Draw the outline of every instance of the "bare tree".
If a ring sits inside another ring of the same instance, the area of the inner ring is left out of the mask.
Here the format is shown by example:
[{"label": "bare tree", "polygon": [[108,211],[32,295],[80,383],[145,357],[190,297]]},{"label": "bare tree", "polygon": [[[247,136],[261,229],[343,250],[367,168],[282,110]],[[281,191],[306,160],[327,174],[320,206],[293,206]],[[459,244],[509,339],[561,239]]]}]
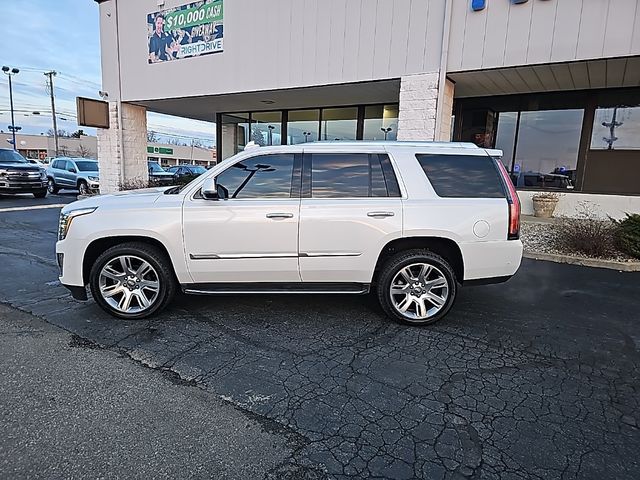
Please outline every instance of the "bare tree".
[{"label": "bare tree", "polygon": [[157,133],[154,131],[147,131],[147,141],[153,143],[157,143],[159,139]]},{"label": "bare tree", "polygon": [[[70,137],[70,135],[68,131],[62,129],[58,129],[58,137],[66,137],[66,138]],[[51,128],[47,130],[46,135],[49,136],[54,136],[54,130]]]},{"label": "bare tree", "polygon": [[76,154],[80,157],[85,158],[89,158],[93,157],[93,153],[91,150],[80,143],[76,151]]},{"label": "bare tree", "polygon": [[68,157],[71,155],[71,151],[67,145],[60,145],[58,149],[58,155],[64,157]]}]

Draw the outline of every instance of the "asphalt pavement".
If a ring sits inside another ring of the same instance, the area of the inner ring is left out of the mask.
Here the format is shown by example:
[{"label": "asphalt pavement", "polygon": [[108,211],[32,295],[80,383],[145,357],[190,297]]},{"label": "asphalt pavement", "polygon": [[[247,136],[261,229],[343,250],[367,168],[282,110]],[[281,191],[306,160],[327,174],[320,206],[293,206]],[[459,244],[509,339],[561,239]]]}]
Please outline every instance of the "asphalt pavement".
[{"label": "asphalt pavement", "polygon": [[[186,397],[199,393],[213,412],[229,406],[276,438],[278,460],[251,478],[335,478],[358,477],[399,478],[525,478],[640,479],[640,353],[640,274],[525,260],[517,276],[506,284],[462,289],[452,312],[441,322],[427,329],[398,326],[385,318],[371,296],[270,296],[180,297],[168,311],[148,321],[118,321],[104,314],[93,302],[75,302],[57,282],[54,249],[58,208],[6,211],[0,199],[0,300],[8,306],[35,315],[105,353],[101,370],[117,369],[121,360],[139,369],[113,379],[124,384],[130,374],[137,384],[159,381],[158,371],[181,380]],[[15,408],[4,382],[0,383],[0,407],[3,412]],[[108,401],[95,402],[96,412],[108,412]],[[187,465],[172,467],[188,476],[194,474]],[[0,435],[0,453],[6,450],[6,435]],[[24,415],[40,416],[37,404]],[[35,367],[24,367],[23,375],[32,375]],[[232,422],[210,428],[229,429]],[[15,457],[3,455],[1,466]],[[167,424],[167,436],[177,426]],[[47,200],[64,203],[68,197]],[[235,437],[241,445],[249,437]],[[41,347],[55,352],[63,347]],[[24,198],[24,206],[37,203]],[[137,436],[147,442],[151,435]]]}]

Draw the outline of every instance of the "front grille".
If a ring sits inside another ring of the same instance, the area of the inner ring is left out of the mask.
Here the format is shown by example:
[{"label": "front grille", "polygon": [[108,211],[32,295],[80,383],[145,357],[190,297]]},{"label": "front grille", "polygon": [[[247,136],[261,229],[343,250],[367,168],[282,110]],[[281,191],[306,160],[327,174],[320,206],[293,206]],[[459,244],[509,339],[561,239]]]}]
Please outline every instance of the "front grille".
[{"label": "front grille", "polygon": [[7,179],[10,181],[32,181],[40,179],[40,172],[34,172],[9,172],[7,175]]}]

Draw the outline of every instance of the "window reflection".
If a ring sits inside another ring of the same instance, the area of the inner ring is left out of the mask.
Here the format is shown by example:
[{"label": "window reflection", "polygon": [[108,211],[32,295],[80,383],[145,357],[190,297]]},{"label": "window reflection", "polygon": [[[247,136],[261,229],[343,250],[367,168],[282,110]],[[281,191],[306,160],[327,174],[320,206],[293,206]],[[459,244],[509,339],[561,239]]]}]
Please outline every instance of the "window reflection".
[{"label": "window reflection", "polygon": [[288,144],[296,144],[314,141],[318,140],[319,123],[320,115],[320,109],[314,110],[301,110],[289,111],[288,116],[287,132],[288,138]]},{"label": "window reflection", "polygon": [[251,130],[252,134],[251,139],[256,143],[262,146],[277,145],[281,145],[281,134],[282,114],[279,110],[275,112],[254,112],[251,117],[252,122],[252,126]]},{"label": "window reflection", "polygon": [[279,154],[277,155],[263,155],[250,158],[235,164],[216,177],[219,197],[223,199],[235,198],[239,199],[248,198],[287,198],[291,196],[291,188],[294,159],[294,154]]},{"label": "window reflection", "polygon": [[369,172],[369,154],[312,154],[312,174],[311,178],[312,188],[312,197],[319,198],[354,197],[368,197],[370,189]]},{"label": "window reflection", "polygon": [[595,114],[590,148],[596,150],[635,150],[640,149],[640,106],[626,107],[628,106],[620,106],[609,108],[597,108]]},{"label": "window reflection", "polygon": [[512,166],[513,154],[517,124],[518,112],[500,112],[498,118],[498,123],[496,135],[495,148],[503,151],[502,161],[508,171],[511,171]]},{"label": "window reflection", "polygon": [[357,106],[349,108],[331,108],[322,110],[321,140],[356,140],[358,110]]},{"label": "window reflection", "polygon": [[[568,188],[575,182],[576,169],[582,124],[583,109],[564,110],[526,111],[521,112],[514,168],[512,174],[516,180],[516,186],[552,186],[558,188]],[[531,174],[535,174],[543,180],[533,185],[525,185],[524,173],[533,178]]]},{"label": "window reflection", "polygon": [[222,159],[225,159],[239,152],[244,150],[244,146],[249,142],[249,113],[239,113],[241,114],[221,115],[222,125]]},{"label": "window reflection", "polygon": [[397,139],[398,116],[399,108],[397,104],[393,105],[378,105],[365,107],[365,112],[363,138],[365,140],[386,140],[393,141]]}]

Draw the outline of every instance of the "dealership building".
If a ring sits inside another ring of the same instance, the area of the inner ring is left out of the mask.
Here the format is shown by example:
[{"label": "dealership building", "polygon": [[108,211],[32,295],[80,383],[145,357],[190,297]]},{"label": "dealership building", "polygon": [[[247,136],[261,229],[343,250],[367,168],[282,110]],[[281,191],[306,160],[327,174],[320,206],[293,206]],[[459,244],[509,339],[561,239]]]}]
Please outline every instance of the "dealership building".
[{"label": "dealership building", "polygon": [[109,106],[109,128],[98,130],[98,158],[112,159],[101,166],[113,188],[125,177],[146,175],[146,110],[216,123],[217,153],[220,161],[242,150],[250,140],[262,145],[299,143],[323,140],[456,140],[499,149],[522,198],[525,213],[531,210],[531,192],[543,190],[562,191],[559,213],[571,213],[583,199],[617,217],[624,211],[640,211],[640,2],[632,0],[294,0],[259,2],[248,0],[209,0],[187,3],[182,0],[99,0],[103,82]]}]

